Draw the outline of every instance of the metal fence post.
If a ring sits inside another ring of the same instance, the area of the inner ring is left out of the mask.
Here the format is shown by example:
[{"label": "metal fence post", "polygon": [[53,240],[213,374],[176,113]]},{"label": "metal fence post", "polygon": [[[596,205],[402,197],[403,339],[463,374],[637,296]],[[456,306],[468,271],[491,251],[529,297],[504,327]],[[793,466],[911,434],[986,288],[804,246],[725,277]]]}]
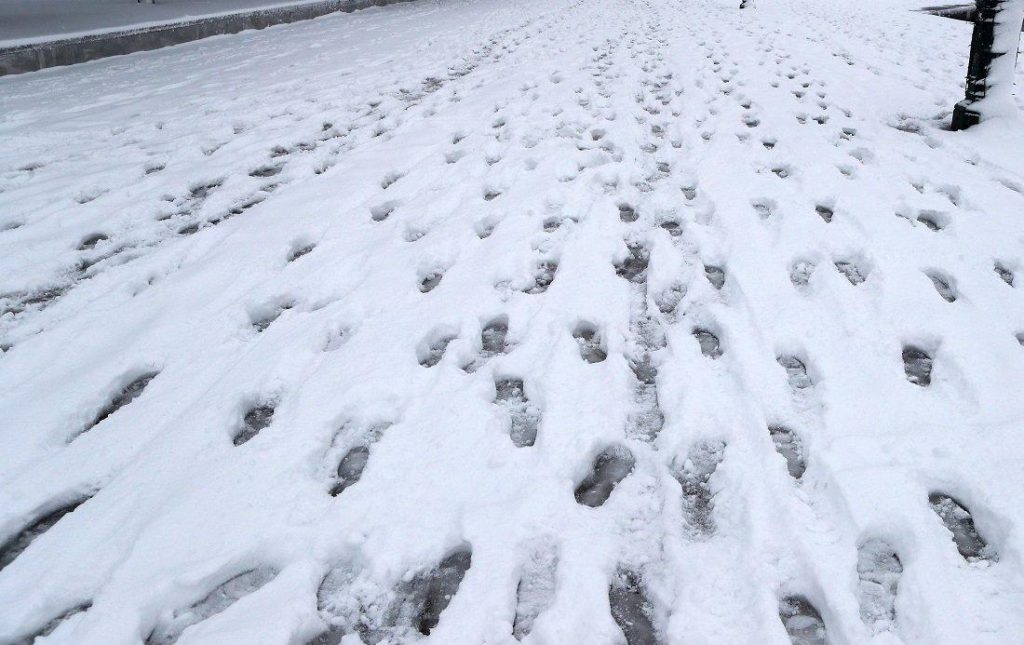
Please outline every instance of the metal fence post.
[{"label": "metal fence post", "polygon": [[[978,104],[995,90],[1009,97],[1012,92],[1013,77],[1021,28],[1021,0],[976,0],[977,9],[972,37],[967,73],[965,98],[955,105],[951,125],[953,130],[962,130],[978,123],[982,117]],[[1002,42],[997,44],[997,35],[1010,34],[1010,38],[1001,38]],[[999,67],[1000,74],[994,79],[992,71]]]}]

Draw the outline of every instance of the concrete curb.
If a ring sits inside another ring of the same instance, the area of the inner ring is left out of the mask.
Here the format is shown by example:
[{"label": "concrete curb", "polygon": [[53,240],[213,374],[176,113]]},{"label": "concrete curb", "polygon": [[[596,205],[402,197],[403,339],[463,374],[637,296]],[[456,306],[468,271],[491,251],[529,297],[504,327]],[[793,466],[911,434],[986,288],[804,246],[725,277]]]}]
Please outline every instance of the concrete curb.
[{"label": "concrete curb", "polygon": [[157,49],[217,35],[237,33],[246,30],[261,29],[274,25],[306,20],[337,12],[350,12],[374,6],[381,6],[414,0],[324,0],[292,6],[276,7],[191,19],[173,23],[148,27],[134,28],[0,48],[0,76],[26,73],[51,67],[69,65],[107,57]]}]

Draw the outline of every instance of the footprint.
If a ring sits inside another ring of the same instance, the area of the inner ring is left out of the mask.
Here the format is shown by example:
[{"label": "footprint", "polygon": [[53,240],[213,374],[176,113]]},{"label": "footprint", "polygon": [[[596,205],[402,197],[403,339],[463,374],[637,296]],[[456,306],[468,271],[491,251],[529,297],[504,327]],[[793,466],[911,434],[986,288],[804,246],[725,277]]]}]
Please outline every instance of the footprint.
[{"label": "footprint", "polygon": [[524,567],[516,591],[516,607],[513,625],[513,636],[520,641],[530,634],[537,618],[550,607],[554,600],[556,589],[556,578],[558,563],[558,551],[554,544],[543,541],[533,552]]},{"label": "footprint", "polygon": [[78,250],[92,250],[98,243],[109,239],[108,235],[104,233],[92,233],[82,239],[78,246]]},{"label": "footprint", "polygon": [[632,453],[623,446],[614,445],[607,448],[596,457],[593,463],[592,470],[575,490],[575,498],[578,503],[594,508],[601,506],[605,503],[616,486],[627,476],[631,473],[635,464],[635,459]]},{"label": "footprint", "polygon": [[315,244],[310,243],[305,245],[298,244],[294,245],[287,258],[287,262],[292,262],[308,254],[315,248]]},{"label": "footprint", "polygon": [[540,421],[540,412],[535,405],[531,403],[525,393],[523,380],[516,378],[501,378],[495,380],[495,387],[496,393],[494,403],[506,411],[510,420],[510,427],[509,434],[515,447],[530,447],[534,445],[536,438]]},{"label": "footprint", "polygon": [[546,219],[543,223],[542,227],[543,231],[547,233],[551,233],[557,230],[561,227],[563,220],[558,217],[551,217]]},{"label": "footprint", "polygon": [[655,302],[658,309],[661,313],[670,318],[673,318],[679,303],[685,296],[687,291],[685,285],[676,283],[662,291],[655,296]]},{"label": "footprint", "polygon": [[453,164],[457,162],[464,157],[468,152],[464,150],[456,150],[449,152],[445,153],[445,159],[447,164]]},{"label": "footprint", "polygon": [[493,216],[488,216],[474,222],[473,226],[478,238],[482,240],[488,238],[494,231],[497,226],[501,222],[500,218]]},{"label": "footprint", "polygon": [[382,189],[386,190],[395,183],[405,176],[405,173],[391,172],[384,176],[381,181],[380,185]]},{"label": "footprint", "polygon": [[553,260],[545,260],[538,263],[537,267],[534,273],[534,284],[523,291],[528,294],[537,294],[544,293],[553,282],[558,268],[558,263]]},{"label": "footprint", "polygon": [[794,263],[790,270],[790,281],[798,288],[803,288],[808,286],[811,277],[815,268],[814,262],[800,260]]},{"label": "footprint", "polygon": [[726,274],[724,268],[719,266],[705,265],[704,267],[705,275],[708,280],[716,290],[721,290],[725,284],[726,278]]},{"label": "footprint", "polygon": [[847,260],[842,260],[834,263],[837,270],[846,277],[849,282],[855,286],[864,283],[867,276],[867,272],[858,267],[853,261]]},{"label": "footprint", "polygon": [[619,567],[609,587],[608,594],[612,617],[623,633],[627,645],[657,645],[659,641],[652,620],[653,606],[646,593],[641,577],[633,571]]},{"label": "footprint", "polygon": [[631,282],[638,283],[643,282],[646,278],[646,271],[649,260],[649,253],[646,247],[639,243],[631,243],[627,245],[628,255],[620,262],[615,264],[616,274],[621,277]]},{"label": "footprint", "polygon": [[934,512],[939,516],[943,524],[952,535],[953,540],[960,555],[969,562],[974,562],[982,560],[996,561],[998,556],[977,531],[972,515],[966,507],[954,498],[943,493],[934,492],[929,495],[929,504]]},{"label": "footprint", "polygon": [[140,396],[152,380],[157,376],[159,372],[147,372],[137,377],[122,388],[120,392],[99,412],[92,422],[79,432],[68,438],[69,443],[82,434],[92,429],[113,414]]},{"label": "footprint", "polygon": [[444,275],[443,271],[436,270],[428,272],[420,278],[418,287],[421,293],[427,293],[431,291],[439,285]]},{"label": "footprint", "polygon": [[399,206],[399,202],[392,200],[377,205],[370,208],[372,222],[381,222],[387,219]]},{"label": "footprint", "polygon": [[795,356],[785,356],[777,356],[777,362],[786,370],[788,382],[790,386],[796,389],[804,389],[813,386],[813,381],[808,375],[805,363]]},{"label": "footprint", "polygon": [[682,226],[680,222],[673,220],[666,220],[659,225],[664,230],[668,232],[671,237],[679,237],[682,233]]},{"label": "footprint", "polygon": [[257,405],[249,408],[243,418],[241,427],[237,429],[232,439],[234,445],[239,446],[247,442],[257,435],[262,430],[271,425],[275,411],[275,406],[271,403]]},{"label": "footprint", "polygon": [[278,175],[282,170],[285,164],[270,164],[262,166],[250,171],[249,176],[256,178],[266,178]]},{"label": "footprint", "polygon": [[902,355],[906,377],[913,384],[923,387],[929,386],[931,382],[931,375],[933,364],[933,360],[931,356],[921,348],[914,346],[908,345],[903,348]]},{"label": "footprint", "polygon": [[776,451],[785,459],[789,475],[799,481],[807,468],[805,458],[803,444],[798,435],[789,428],[777,425],[769,427],[769,433]]},{"label": "footprint", "polygon": [[636,222],[639,216],[635,209],[630,205],[626,203],[620,203],[618,206],[620,220],[623,222],[628,223]]},{"label": "footprint", "polygon": [[193,223],[184,226],[178,229],[177,234],[185,236],[191,235],[199,231],[200,227],[199,223]]},{"label": "footprint", "polygon": [[951,303],[957,301],[957,294],[950,278],[937,271],[927,271],[926,274],[932,283],[939,295],[947,302]]},{"label": "footprint", "polygon": [[776,206],[774,202],[770,200],[754,200],[751,204],[755,212],[761,220],[766,220],[770,219]]},{"label": "footprint", "polygon": [[45,510],[39,519],[32,520],[29,524],[0,547],[0,572],[10,564],[30,546],[32,542],[49,530],[66,515],[74,511],[85,502],[93,496],[91,495],[77,497],[69,502],[62,503],[51,510]]},{"label": "footprint", "polygon": [[508,317],[502,314],[488,322],[481,331],[481,350],[479,356],[471,362],[463,366],[464,371],[471,373],[475,371],[493,357],[508,352],[510,348],[507,340],[508,330]]},{"label": "footprint", "polygon": [[949,215],[935,211],[921,211],[916,220],[923,224],[932,231],[941,231],[949,224]]},{"label": "footprint", "polygon": [[226,581],[211,591],[202,599],[189,607],[175,611],[170,616],[164,615],[146,639],[146,645],[171,645],[177,641],[186,629],[224,611],[241,599],[257,591],[274,579],[277,575],[277,571],[271,567],[263,566],[240,574]]},{"label": "footprint", "polygon": [[358,482],[368,462],[370,451],[368,446],[360,445],[349,450],[340,461],[336,471],[336,480],[329,490],[329,494],[333,497],[338,496],[348,488]]},{"label": "footprint", "polygon": [[483,328],[481,333],[482,351],[484,355],[489,356],[506,353],[508,347],[507,342],[508,324],[508,320],[507,316],[500,316],[491,320]]},{"label": "footprint", "polygon": [[817,214],[827,223],[831,223],[833,218],[834,214],[832,207],[822,204],[818,204],[815,208]]},{"label": "footprint", "polygon": [[273,323],[286,311],[291,309],[295,304],[289,301],[284,301],[283,303],[275,305],[273,304],[256,309],[250,313],[250,324],[257,334],[264,332]]},{"label": "footprint", "polygon": [[697,340],[699,344],[702,354],[706,357],[713,359],[719,358],[723,354],[718,337],[709,330],[702,328],[695,328],[692,333]]},{"label": "footprint", "polygon": [[857,572],[859,580],[858,589],[858,598],[861,618],[874,634],[893,629],[896,618],[895,602],[897,596],[899,580],[903,570],[901,561],[894,549],[885,541],[878,539],[870,539],[861,544],[858,550]]},{"label": "footprint", "polygon": [[1008,286],[1013,287],[1014,283],[1014,272],[1001,263],[997,262],[994,266],[994,270],[998,275]]},{"label": "footprint", "polygon": [[451,341],[455,340],[457,336],[455,332],[446,327],[434,330],[429,336],[430,340],[418,350],[418,361],[421,366],[428,368],[436,366],[442,360],[447,348]]},{"label": "footprint", "polygon": [[790,595],[779,600],[779,616],[793,645],[827,645],[825,624],[820,614],[807,598],[799,595]]},{"label": "footprint", "polygon": [[472,552],[467,546],[448,555],[433,569],[419,574],[399,589],[399,605],[393,615],[402,618],[411,617],[414,629],[423,635],[428,635],[439,623],[442,614],[457,593],[462,581],[472,564]]},{"label": "footprint", "polygon": [[576,327],[572,334],[578,345],[581,357],[585,361],[590,364],[603,362],[607,357],[607,352],[603,349],[601,336],[596,327],[590,323],[584,322],[580,322]]},{"label": "footprint", "polygon": [[12,645],[31,645],[38,639],[48,636],[56,630],[63,623],[77,615],[89,610],[92,605],[91,601],[76,606],[64,612],[50,620],[41,628],[37,631],[13,643]]},{"label": "footprint", "polygon": [[685,525],[684,529],[688,536],[695,539],[707,538],[715,532],[713,495],[709,483],[711,478],[724,458],[726,444],[719,440],[697,442],[691,448],[684,463],[680,466],[673,468],[675,477],[682,487],[682,508]]}]

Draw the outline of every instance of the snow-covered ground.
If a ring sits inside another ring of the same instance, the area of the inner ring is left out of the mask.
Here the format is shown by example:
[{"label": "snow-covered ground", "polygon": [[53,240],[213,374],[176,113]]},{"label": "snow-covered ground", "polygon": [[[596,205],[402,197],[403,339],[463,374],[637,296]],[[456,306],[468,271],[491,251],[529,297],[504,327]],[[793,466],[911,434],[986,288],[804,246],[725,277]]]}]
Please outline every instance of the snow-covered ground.
[{"label": "snow-covered ground", "polygon": [[159,24],[212,15],[291,4],[302,4],[305,0],[177,0],[159,0],[155,3],[140,3],[133,0],[0,0],[0,46],[45,40],[61,37]]},{"label": "snow-covered ground", "polygon": [[912,12],[908,1],[759,0],[747,11],[717,0],[425,0],[0,80],[0,625],[0,641],[110,645],[140,643],[590,643],[1019,643],[1024,632],[1024,345],[1024,138],[1020,121],[994,120],[962,134],[943,130],[961,90],[971,25]]}]

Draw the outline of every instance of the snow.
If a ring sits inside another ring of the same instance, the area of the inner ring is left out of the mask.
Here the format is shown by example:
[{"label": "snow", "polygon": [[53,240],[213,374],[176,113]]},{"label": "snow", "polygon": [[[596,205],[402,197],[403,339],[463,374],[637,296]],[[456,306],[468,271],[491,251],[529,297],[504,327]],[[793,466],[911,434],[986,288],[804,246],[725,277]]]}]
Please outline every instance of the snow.
[{"label": "snow", "polygon": [[718,0],[425,0],[0,79],[0,563],[0,641],[83,644],[360,642],[585,643],[749,643],[1016,643],[1024,629],[1024,467],[1023,261],[1024,135],[1018,116],[995,117],[963,133],[944,129],[962,90],[970,25],[914,12],[909,3],[763,0],[744,10]]}]

